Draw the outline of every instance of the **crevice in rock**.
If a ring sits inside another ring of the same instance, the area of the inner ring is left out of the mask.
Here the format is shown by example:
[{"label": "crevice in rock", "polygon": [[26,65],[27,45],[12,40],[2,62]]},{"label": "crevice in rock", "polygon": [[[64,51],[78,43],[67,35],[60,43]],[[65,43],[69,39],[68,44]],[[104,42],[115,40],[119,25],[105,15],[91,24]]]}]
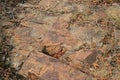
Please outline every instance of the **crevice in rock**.
[{"label": "crevice in rock", "polygon": [[51,46],[53,45],[49,46],[44,46],[42,50],[42,54],[43,53],[47,55],[58,59],[63,55],[64,55],[66,51],[64,47],[60,45]]}]

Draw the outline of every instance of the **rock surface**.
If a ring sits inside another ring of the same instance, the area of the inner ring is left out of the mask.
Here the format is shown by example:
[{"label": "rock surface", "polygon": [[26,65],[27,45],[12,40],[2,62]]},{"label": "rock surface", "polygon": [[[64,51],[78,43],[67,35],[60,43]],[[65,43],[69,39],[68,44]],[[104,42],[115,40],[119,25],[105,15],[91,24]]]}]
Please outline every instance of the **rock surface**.
[{"label": "rock surface", "polygon": [[[88,5],[89,3],[83,1],[71,0],[34,0],[34,4],[33,5],[33,0],[30,0],[24,4],[19,7],[24,8],[25,11],[18,14],[18,18],[22,19],[21,20],[19,26],[13,29],[13,34],[11,39],[11,43],[14,47],[14,48],[11,55],[12,67],[19,71],[18,73],[34,80],[38,78],[38,79],[49,80],[86,80],[90,78],[91,74],[88,74],[81,71],[81,63],[84,62],[89,64],[90,66],[89,72],[94,74],[96,73],[92,71],[91,65],[95,64],[97,61],[98,56],[105,55],[109,53],[112,53],[111,50],[119,49],[120,45],[120,34],[119,36],[120,31],[118,27],[119,25],[115,26],[111,19],[109,20],[110,17],[115,17],[116,20],[117,18],[117,25],[119,20],[116,16],[118,13],[114,10],[118,9],[119,5],[116,6],[117,8],[105,6],[95,6]],[[112,9],[114,14],[110,14],[113,12],[108,11]],[[101,77],[104,77],[110,73],[106,73],[106,74]],[[104,70],[107,68],[103,68],[103,72],[104,74]],[[92,79],[94,77],[96,77],[92,75]],[[98,74],[99,76],[99,72],[98,70]]]},{"label": "rock surface", "polygon": [[36,75],[37,78],[45,80],[47,79],[48,80],[86,80],[88,76],[85,74],[73,68],[66,64],[59,62],[60,61],[56,59],[45,55],[42,53],[37,52],[33,52],[31,55],[23,65],[22,69],[18,72],[21,74],[22,74],[27,77],[31,75],[29,75],[30,73]]}]

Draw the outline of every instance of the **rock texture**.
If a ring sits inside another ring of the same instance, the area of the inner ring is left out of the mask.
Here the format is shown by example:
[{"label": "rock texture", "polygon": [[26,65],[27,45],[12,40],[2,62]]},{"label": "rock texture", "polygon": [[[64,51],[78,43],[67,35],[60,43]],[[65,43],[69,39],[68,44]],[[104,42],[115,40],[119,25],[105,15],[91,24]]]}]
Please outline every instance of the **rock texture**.
[{"label": "rock texture", "polygon": [[[90,66],[94,64],[97,60],[98,56],[104,55],[108,54],[111,50],[119,49],[120,45],[119,27],[118,21],[120,21],[120,19],[115,16],[119,14],[118,13],[114,7],[115,6],[119,9],[119,5],[114,5],[109,8],[106,6],[97,6],[87,5],[90,4],[84,1],[70,0],[29,0],[29,1],[22,5],[17,5],[24,9],[24,11],[20,10],[22,11],[18,14],[18,18],[21,20],[19,26],[13,29],[13,35],[11,39],[11,43],[14,47],[14,48],[11,55],[12,67],[19,71],[18,73],[33,80],[41,79],[46,80],[86,80],[90,78],[92,74],[87,74],[85,71],[81,72],[81,63],[84,62],[90,65]],[[117,20],[117,25],[115,26],[113,25],[115,24],[110,22],[112,21],[110,17],[111,17]],[[114,11],[112,15],[111,13],[113,12],[110,12],[111,8]],[[105,76],[109,73],[107,73],[103,76]],[[89,71],[92,70],[90,67]],[[94,76],[92,75],[92,77],[96,77]],[[92,73],[95,74],[95,72]]]},{"label": "rock texture", "polygon": [[[47,56],[42,53],[37,52],[33,52],[31,55],[23,65],[23,67],[20,71],[19,73],[25,75],[25,76],[31,78],[29,77],[33,75],[29,75],[32,74],[36,76],[36,78],[46,80],[46,79],[49,80],[69,80],[67,79],[72,80],[85,80],[89,77],[87,75],[71,67],[66,64],[61,63],[60,61],[51,57]],[[33,78],[32,80],[34,80]]]}]

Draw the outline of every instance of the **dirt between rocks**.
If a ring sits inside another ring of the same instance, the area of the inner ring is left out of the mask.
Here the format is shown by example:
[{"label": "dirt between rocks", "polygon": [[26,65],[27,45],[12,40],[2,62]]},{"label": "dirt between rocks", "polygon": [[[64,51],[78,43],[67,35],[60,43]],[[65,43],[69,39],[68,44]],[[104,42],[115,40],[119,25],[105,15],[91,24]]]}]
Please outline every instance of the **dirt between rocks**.
[{"label": "dirt between rocks", "polygon": [[[22,0],[23,1],[17,0],[15,1],[11,0],[11,1],[7,0],[3,1],[1,0],[1,16],[0,14],[1,22],[0,24],[1,30],[4,28],[4,32],[0,33],[5,35],[0,35],[0,41],[1,45],[0,47],[2,54],[0,52],[0,74],[2,75],[0,79],[11,80],[119,80],[120,78],[120,20],[120,1],[118,0],[78,0],[26,0],[28,1]],[[7,44],[8,48],[6,51],[1,47]],[[8,52],[7,55],[2,53],[4,52]],[[3,36],[7,36],[5,41]],[[6,63],[9,63],[6,68]],[[3,70],[6,73],[2,74]],[[7,73],[7,78],[6,76]]]}]

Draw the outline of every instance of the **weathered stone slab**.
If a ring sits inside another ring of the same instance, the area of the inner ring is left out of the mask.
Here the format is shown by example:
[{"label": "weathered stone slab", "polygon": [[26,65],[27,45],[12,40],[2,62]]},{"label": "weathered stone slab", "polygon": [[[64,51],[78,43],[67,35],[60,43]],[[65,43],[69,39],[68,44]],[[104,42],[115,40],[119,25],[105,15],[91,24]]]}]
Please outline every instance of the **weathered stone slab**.
[{"label": "weathered stone slab", "polygon": [[33,52],[23,65],[20,71],[19,72],[20,74],[26,76],[26,77],[29,76],[28,73],[31,74],[33,74],[40,79],[40,78],[44,80],[86,80],[86,78],[89,77],[85,74],[81,72],[80,71],[73,68],[67,65],[60,62],[58,62],[60,61],[56,59],[49,56],[45,55],[42,53],[37,52]]}]

